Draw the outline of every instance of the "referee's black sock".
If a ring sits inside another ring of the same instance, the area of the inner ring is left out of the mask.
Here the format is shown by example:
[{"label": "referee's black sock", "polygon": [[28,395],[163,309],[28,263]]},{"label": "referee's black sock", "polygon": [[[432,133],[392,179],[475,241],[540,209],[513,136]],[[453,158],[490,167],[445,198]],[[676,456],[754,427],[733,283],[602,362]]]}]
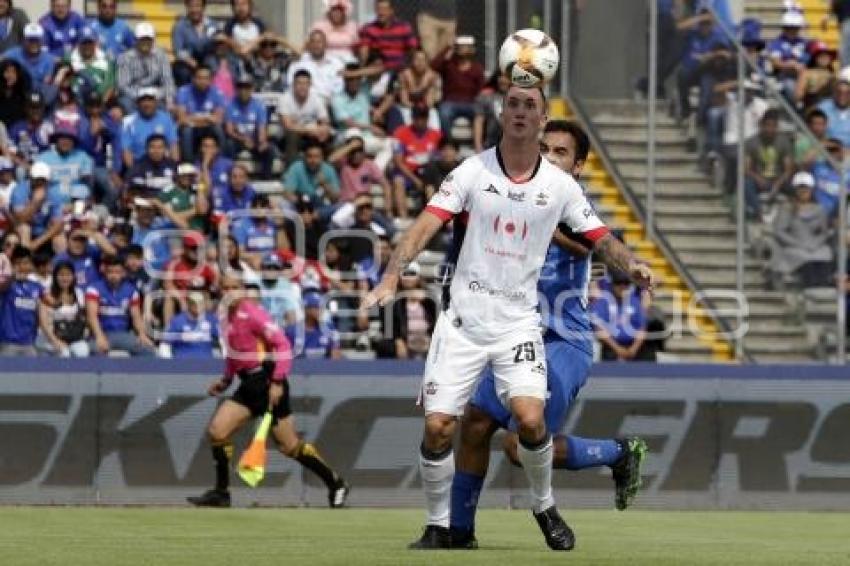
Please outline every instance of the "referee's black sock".
[{"label": "referee's black sock", "polygon": [[328,489],[332,489],[338,486],[340,481],[339,477],[324,461],[315,446],[309,443],[301,442],[295,452],[294,459],[303,466],[319,476],[326,485]]},{"label": "referee's black sock", "polygon": [[227,492],[229,488],[230,461],[233,454],[233,446],[231,442],[224,442],[226,443],[213,444],[212,449],[213,458],[215,462],[216,479],[215,490],[222,492]]}]

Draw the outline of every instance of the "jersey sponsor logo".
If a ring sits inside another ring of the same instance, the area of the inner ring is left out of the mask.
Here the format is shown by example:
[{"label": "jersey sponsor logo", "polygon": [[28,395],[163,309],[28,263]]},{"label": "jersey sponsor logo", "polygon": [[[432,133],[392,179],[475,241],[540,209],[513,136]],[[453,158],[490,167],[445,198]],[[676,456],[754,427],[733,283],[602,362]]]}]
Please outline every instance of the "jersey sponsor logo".
[{"label": "jersey sponsor logo", "polygon": [[496,234],[505,234],[514,239],[525,240],[528,235],[528,223],[524,220],[521,230],[514,220],[508,219],[503,222],[501,216],[502,215],[497,215],[493,223],[493,229]]},{"label": "jersey sponsor logo", "polygon": [[496,249],[489,245],[485,245],[484,249],[486,253],[500,257],[512,258],[521,261],[525,261],[527,258],[527,254],[518,252],[513,252],[505,250],[500,250]]},{"label": "jersey sponsor logo", "polygon": [[518,202],[524,202],[526,197],[525,193],[517,192],[513,192],[508,189],[507,194],[507,198],[513,201]]},{"label": "jersey sponsor logo", "polygon": [[501,196],[501,193],[494,187],[495,186],[491,184],[483,191],[487,193],[492,193]]},{"label": "jersey sponsor logo", "polygon": [[524,300],[526,296],[526,292],[521,289],[511,290],[513,289],[502,289],[491,287],[486,283],[478,280],[474,280],[469,283],[468,288],[472,293],[483,294],[493,297],[502,297],[512,301],[517,301]]}]

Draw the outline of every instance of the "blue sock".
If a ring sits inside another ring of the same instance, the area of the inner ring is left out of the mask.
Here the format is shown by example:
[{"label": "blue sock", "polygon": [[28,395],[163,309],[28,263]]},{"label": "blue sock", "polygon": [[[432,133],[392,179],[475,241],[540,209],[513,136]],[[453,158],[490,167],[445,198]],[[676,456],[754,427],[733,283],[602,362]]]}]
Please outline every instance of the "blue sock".
[{"label": "blue sock", "polygon": [[623,453],[623,448],[618,441],[611,439],[587,439],[574,436],[566,436],[567,452],[566,460],[557,461],[554,467],[572,470],[578,470],[591,467],[612,466],[620,459]]},{"label": "blue sock", "polygon": [[450,524],[450,528],[466,532],[474,531],[475,517],[479,497],[485,478],[460,471],[456,471],[452,482]]}]

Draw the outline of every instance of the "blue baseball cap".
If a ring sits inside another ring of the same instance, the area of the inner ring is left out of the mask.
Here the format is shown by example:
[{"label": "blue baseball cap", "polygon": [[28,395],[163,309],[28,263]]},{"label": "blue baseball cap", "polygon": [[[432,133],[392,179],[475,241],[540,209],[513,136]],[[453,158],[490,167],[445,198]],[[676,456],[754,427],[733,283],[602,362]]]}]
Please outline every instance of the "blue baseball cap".
[{"label": "blue baseball cap", "polygon": [[84,42],[88,41],[95,42],[99,39],[96,33],[92,28],[87,26],[82,29],[80,33],[80,37],[79,41]]},{"label": "blue baseball cap", "polygon": [[304,308],[320,308],[322,305],[322,294],[314,292],[309,292],[311,293],[306,293],[303,297]]}]

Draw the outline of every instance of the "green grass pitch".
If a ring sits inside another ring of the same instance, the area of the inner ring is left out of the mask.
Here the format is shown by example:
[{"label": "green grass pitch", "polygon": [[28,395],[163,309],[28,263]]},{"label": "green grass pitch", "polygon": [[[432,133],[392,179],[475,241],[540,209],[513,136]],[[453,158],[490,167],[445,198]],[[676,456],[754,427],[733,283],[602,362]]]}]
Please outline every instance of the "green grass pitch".
[{"label": "green grass pitch", "polygon": [[850,564],[850,514],[757,512],[571,511],[565,515],[577,534],[577,548],[567,555],[548,551],[528,512],[483,510],[479,515],[478,535],[481,547],[478,551],[412,552],[404,547],[419,533],[422,510],[371,510],[257,509],[206,510],[174,508],[102,508],[0,507],[0,563],[9,566],[87,565],[240,566],[319,564],[365,565],[460,564],[512,565],[562,563],[636,565],[767,564]]}]

